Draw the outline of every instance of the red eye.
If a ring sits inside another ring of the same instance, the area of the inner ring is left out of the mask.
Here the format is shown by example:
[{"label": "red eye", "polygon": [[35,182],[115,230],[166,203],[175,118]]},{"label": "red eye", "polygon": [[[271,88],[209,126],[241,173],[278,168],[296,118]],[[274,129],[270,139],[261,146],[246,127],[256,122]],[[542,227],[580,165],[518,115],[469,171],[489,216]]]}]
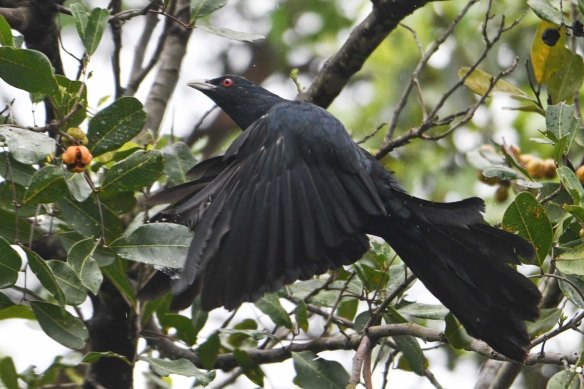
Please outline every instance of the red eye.
[{"label": "red eye", "polygon": [[228,88],[232,86],[233,86],[233,80],[231,78],[227,78],[223,80],[222,83],[223,86]]}]

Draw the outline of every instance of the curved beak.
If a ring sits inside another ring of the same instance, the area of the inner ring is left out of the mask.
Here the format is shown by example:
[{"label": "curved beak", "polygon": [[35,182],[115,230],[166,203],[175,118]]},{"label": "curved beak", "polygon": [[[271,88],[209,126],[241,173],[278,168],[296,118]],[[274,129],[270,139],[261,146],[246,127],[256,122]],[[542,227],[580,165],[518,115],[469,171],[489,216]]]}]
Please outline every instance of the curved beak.
[{"label": "curved beak", "polygon": [[216,88],[216,86],[210,83],[206,80],[193,80],[188,83],[188,86],[201,91],[211,90]]}]

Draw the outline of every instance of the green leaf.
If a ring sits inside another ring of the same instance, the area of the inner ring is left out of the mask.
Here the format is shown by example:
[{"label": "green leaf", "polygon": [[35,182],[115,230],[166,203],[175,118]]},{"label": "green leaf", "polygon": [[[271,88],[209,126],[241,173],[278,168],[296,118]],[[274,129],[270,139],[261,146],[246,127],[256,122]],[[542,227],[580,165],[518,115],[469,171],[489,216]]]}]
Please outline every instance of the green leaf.
[{"label": "green leaf", "polygon": [[140,359],[149,363],[156,373],[162,376],[167,376],[171,374],[176,374],[191,377],[196,377],[199,382],[203,385],[210,382],[214,378],[215,374],[214,372],[204,372],[198,369],[193,363],[186,359],[182,358],[174,360],[169,360],[142,356]]},{"label": "green leaf", "polygon": [[65,262],[57,260],[49,260],[47,263],[55,277],[56,280],[59,287],[64,293],[66,304],[73,305],[80,305],[87,299],[87,293],[73,269]]},{"label": "green leaf", "polygon": [[573,105],[567,105],[561,102],[560,104],[548,106],[546,110],[546,129],[554,136],[550,138],[557,143],[559,146],[555,152],[555,157],[559,160],[562,156],[568,152],[578,129],[578,120],[575,114],[575,109]]},{"label": "green leaf", "polygon": [[84,355],[78,352],[71,352],[64,356],[58,359],[55,363],[62,366],[73,367],[79,366],[80,364],[87,363],[85,364],[93,363],[103,358],[116,358],[121,360],[129,365],[133,364],[124,356],[110,351],[100,352],[92,351]]},{"label": "green leaf", "polygon": [[145,123],[146,118],[146,114],[143,109],[142,103],[134,97],[122,97],[114,102],[110,105],[97,113],[89,123],[88,132],[89,149],[95,157],[96,157],[108,151],[116,150],[124,144],[129,141],[141,131]]},{"label": "green leaf", "polygon": [[308,332],[309,325],[308,318],[307,308],[306,304],[304,300],[300,300],[297,305],[294,312],[296,318],[296,322],[299,328],[303,330],[304,332]]},{"label": "green leaf", "polygon": [[273,293],[269,293],[264,295],[261,299],[256,302],[255,304],[264,314],[268,315],[273,322],[278,326],[283,326],[289,329],[293,328],[292,322],[288,314],[281,304],[278,295]]},{"label": "green leaf", "polygon": [[[483,96],[486,94],[490,86],[491,80],[494,80],[495,77],[480,69],[475,68],[471,74],[465,79],[464,84],[471,90],[478,95]],[[492,92],[504,93],[515,99],[524,100],[531,100],[528,95],[516,86],[509,82],[502,79],[500,79],[492,89]],[[470,67],[463,67],[459,69],[458,74],[459,78],[461,78],[470,71]]]},{"label": "green leaf", "polygon": [[3,46],[8,46],[13,47],[15,46],[14,41],[13,35],[11,29],[11,27],[4,17],[0,16],[0,45]]},{"label": "green leaf", "polygon": [[108,277],[108,278],[122,294],[126,298],[130,304],[134,304],[136,300],[135,291],[133,286],[131,285],[126,273],[125,261],[121,260],[120,258],[116,258],[111,264],[102,268],[101,269],[104,275]]},{"label": "green leaf", "polygon": [[31,250],[24,246],[20,246],[26,253],[28,260],[28,264],[31,270],[37,277],[44,288],[45,288],[56,298],[60,305],[65,305],[65,296],[58,283],[51,269],[44,259]]},{"label": "green leaf", "polygon": [[488,178],[498,178],[502,180],[512,180],[520,178],[520,175],[513,169],[506,166],[500,165],[502,166],[494,166],[484,169],[482,172],[483,175]]},{"label": "green leaf", "polygon": [[160,152],[156,150],[148,151],[138,150],[127,158],[113,165],[106,173],[101,189],[113,192],[123,192],[134,191],[150,185],[157,180],[162,173],[164,165],[164,161]]},{"label": "green leaf", "polygon": [[584,205],[584,189],[573,171],[569,168],[565,166],[560,166],[556,171],[564,188],[568,191],[575,205]]},{"label": "green leaf", "polygon": [[27,237],[31,236],[31,233],[34,234],[35,239],[39,235],[37,231],[32,229],[30,223],[21,217],[16,218],[14,214],[9,213],[4,210],[0,208],[0,220],[2,221],[0,224],[0,236],[1,236],[10,241],[18,241],[23,239],[23,237]]},{"label": "green leaf", "polygon": [[[87,105],[87,87],[83,82],[75,80],[71,80],[64,76],[56,74],[55,77],[59,87],[58,91],[52,98],[53,105],[55,108],[56,117],[60,119],[67,118],[60,128],[77,127],[84,121],[87,115],[86,111]],[[72,113],[74,109],[76,109],[75,113]]]},{"label": "green leaf", "polygon": [[257,322],[252,319],[246,319],[233,326],[233,329],[220,329],[219,331],[223,333],[228,333],[227,343],[234,348],[237,349],[243,348],[247,346],[252,347],[257,347],[257,341],[266,337],[263,332],[257,330]]},{"label": "green leaf", "polygon": [[65,182],[70,193],[76,201],[80,202],[84,202],[94,192],[83,174],[72,173],[67,170],[63,169],[63,173]]},{"label": "green leaf", "polygon": [[201,29],[209,33],[232,40],[248,42],[252,42],[264,39],[266,38],[262,35],[260,35],[243,32],[232,30],[227,28],[212,26],[197,26],[197,28]]},{"label": "green leaf", "polygon": [[90,197],[85,201],[80,203],[65,195],[57,204],[61,212],[61,216],[67,225],[85,237],[101,237],[102,223],[101,217],[103,217],[103,227],[107,243],[119,237],[124,230],[123,222],[119,219],[117,215],[104,204],[99,207],[94,196]]},{"label": "green leaf", "polygon": [[[101,204],[101,211],[94,197],[91,197],[81,204],[67,196],[58,202],[63,220],[73,229],[85,237],[101,237],[102,225],[108,242],[113,239],[118,238],[123,231],[123,224],[117,216],[103,204]],[[103,224],[101,220],[100,214],[103,218]]]},{"label": "green leaf", "polygon": [[329,361],[319,357],[311,351],[306,351],[298,353],[292,353],[294,367],[296,372],[294,382],[305,389],[345,389],[349,381],[349,376],[341,364],[335,361]]},{"label": "green leaf", "polygon": [[2,310],[4,309],[15,305],[9,297],[3,293],[0,292],[0,310]]},{"label": "green leaf", "polygon": [[584,274],[584,244],[580,244],[576,246],[564,249],[562,249],[560,254],[555,257],[555,263],[558,269],[563,273],[569,275],[571,274],[583,276]]},{"label": "green leaf", "polygon": [[449,345],[456,349],[467,349],[470,344],[473,340],[466,332],[464,328],[452,314],[453,313],[449,313],[446,317],[445,321],[446,325],[445,332],[444,332],[448,340]]},{"label": "green leaf", "polygon": [[200,299],[196,299],[191,307],[191,320],[193,325],[194,331],[193,331],[195,338],[200,333],[207,321],[209,315],[207,311],[202,310],[200,304]]},{"label": "green leaf", "polygon": [[87,20],[87,24],[84,30],[84,34],[82,38],[87,53],[90,57],[95,52],[101,40],[108,22],[109,12],[107,9],[97,8],[93,8]]},{"label": "green leaf", "polygon": [[227,0],[191,0],[191,21],[195,21],[197,19],[208,15],[220,9],[226,5]]},{"label": "green leaf", "polygon": [[[553,24],[546,21],[541,21],[535,33],[531,50],[531,63],[536,80],[539,84],[546,84],[550,79],[562,66],[566,50],[565,46],[566,37],[565,28],[559,28],[559,25]],[[542,34],[548,29],[558,30],[560,37],[556,44],[552,46],[547,45],[542,39]]]},{"label": "green leaf", "polygon": [[196,340],[196,335],[194,334],[194,330],[193,325],[190,319],[185,316],[179,314],[173,313],[166,313],[168,314],[159,315],[159,320],[164,329],[173,328],[177,331],[174,337],[185,342],[189,346],[195,345]]},{"label": "green leaf", "polygon": [[30,307],[23,305],[14,305],[7,307],[0,310],[0,320],[11,319],[21,319],[34,320],[35,318]]},{"label": "green leaf", "polygon": [[559,70],[552,75],[548,83],[548,92],[552,102],[556,103],[564,101],[568,101],[571,102],[573,97],[578,93],[584,80],[584,63],[581,56],[567,49],[566,48],[564,55],[564,60]]},{"label": "green leaf", "polygon": [[18,274],[22,265],[22,261],[20,256],[17,251],[13,249],[9,242],[0,236],[0,289],[9,287],[15,284],[18,278]]},{"label": "green leaf", "polygon": [[555,308],[549,309],[541,309],[539,319],[535,322],[526,322],[528,332],[531,338],[539,336],[546,333],[556,326],[561,317],[562,313],[561,309]]},{"label": "green leaf", "polygon": [[52,66],[48,58],[42,53],[38,51],[25,49],[17,49],[5,46],[0,48],[0,78],[9,84],[17,88],[32,93],[38,93],[51,96],[57,91],[58,86],[54,76]]},{"label": "green leaf", "polygon": [[39,170],[33,175],[30,186],[27,189],[23,200],[25,204],[35,204],[56,202],[65,196],[68,191],[67,186],[64,180],[63,175],[62,168],[52,165],[47,165]]},{"label": "green leaf", "polygon": [[97,295],[103,281],[103,276],[97,262],[92,256],[100,241],[95,241],[91,238],[89,238],[78,242],[69,249],[67,262],[79,277],[80,283],[95,295]]},{"label": "green leaf", "polygon": [[185,182],[188,180],[187,173],[196,163],[196,159],[194,158],[190,149],[184,142],[177,142],[164,147],[161,151],[165,162],[164,171],[167,178],[167,185],[174,186]]},{"label": "green leaf", "polygon": [[530,192],[521,192],[509,206],[505,212],[502,222],[503,228],[508,231],[515,232],[520,236],[528,240],[534,245],[536,253],[536,258],[540,266],[543,263],[553,243],[553,232],[551,224],[544,209]]},{"label": "green leaf", "polygon": [[559,25],[563,22],[563,18],[559,9],[552,5],[549,0],[528,0],[527,4],[534,12],[540,19]]},{"label": "green leaf", "polygon": [[567,280],[558,279],[558,283],[564,294],[571,301],[580,309],[584,309],[584,297],[582,294],[584,291],[584,277],[575,275],[565,274],[562,273],[561,276]]},{"label": "green leaf", "polygon": [[84,324],[79,318],[75,317],[65,310],[58,306],[46,302],[36,301],[31,301],[30,303],[33,311],[43,331],[50,337],[64,346],[73,349],[81,349],[84,347],[89,335],[88,331]]},{"label": "green leaf", "polygon": [[402,352],[404,357],[408,363],[408,367],[415,373],[421,376],[423,375],[428,366],[428,362],[416,338],[412,336],[402,335],[392,337],[396,344],[398,350]]},{"label": "green leaf", "polygon": [[50,138],[48,135],[8,125],[0,125],[0,142],[3,138],[13,158],[17,161],[28,165],[36,163],[45,158],[55,151],[56,144],[54,139]]},{"label": "green leaf", "polygon": [[246,376],[255,384],[260,387],[264,387],[264,377],[265,375],[260,366],[253,360],[249,356],[244,350],[236,349],[238,350],[234,350],[233,355],[236,360]]},{"label": "green leaf", "polygon": [[18,380],[18,374],[12,358],[8,357],[0,358],[0,378],[4,387],[7,389],[19,389]]},{"label": "green leaf", "polygon": [[76,28],[81,39],[83,42],[88,21],[89,14],[81,3],[74,3],[70,5],[70,9],[75,22]]},{"label": "green leaf", "polygon": [[401,315],[405,315],[417,318],[425,319],[438,320],[444,320],[445,316],[450,312],[443,305],[439,304],[434,304],[412,303],[398,309],[398,311]]},{"label": "green leaf", "polygon": [[577,372],[571,369],[563,370],[553,375],[549,380],[546,386],[546,389],[581,389],[580,376]]},{"label": "green leaf", "polygon": [[12,157],[11,153],[4,152],[0,154],[0,176],[6,179],[24,187],[29,187],[33,174],[36,172],[36,169],[28,164],[26,164],[19,162]]},{"label": "green leaf", "polygon": [[337,314],[342,317],[348,320],[353,320],[357,312],[359,305],[359,300],[356,298],[344,298],[339,304],[337,310]]},{"label": "green leaf", "polygon": [[214,332],[213,334],[209,336],[205,342],[201,344],[197,350],[197,354],[199,357],[202,366],[206,369],[212,369],[218,356],[220,347],[221,345],[218,333]]},{"label": "green leaf", "polygon": [[121,239],[112,243],[112,247],[117,255],[125,259],[160,266],[174,268],[182,268],[185,260],[192,236],[192,234],[188,227],[181,225],[169,223],[155,223],[144,225],[136,229],[130,236],[125,239]]}]

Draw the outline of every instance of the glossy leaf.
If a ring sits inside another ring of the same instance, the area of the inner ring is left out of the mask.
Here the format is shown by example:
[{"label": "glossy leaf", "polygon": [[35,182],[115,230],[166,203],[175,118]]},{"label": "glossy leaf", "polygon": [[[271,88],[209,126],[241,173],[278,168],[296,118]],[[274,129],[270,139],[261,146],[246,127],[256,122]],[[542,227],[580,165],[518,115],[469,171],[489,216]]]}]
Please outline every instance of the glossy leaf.
[{"label": "glossy leaf", "polygon": [[23,201],[27,204],[31,204],[50,203],[55,202],[63,198],[68,192],[67,186],[64,180],[63,175],[62,168],[52,165],[47,165],[36,172],[33,176],[30,185],[26,191]]},{"label": "glossy leaf", "polygon": [[505,212],[502,223],[504,229],[508,231],[517,232],[519,236],[523,237],[529,241],[534,245],[536,253],[536,258],[540,266],[543,263],[552,245],[553,239],[553,232],[551,224],[544,209],[530,192],[521,192],[509,206]]},{"label": "glossy leaf", "polygon": [[13,35],[11,29],[11,27],[4,17],[0,16],[0,45],[3,46],[8,46],[13,47],[15,46],[14,41]]},{"label": "glossy leaf", "polygon": [[561,182],[563,186],[570,195],[575,205],[584,205],[584,189],[573,171],[569,168],[565,166],[560,166],[556,171]]},{"label": "glossy leaf", "polygon": [[135,98],[131,97],[122,97],[97,113],[89,123],[88,132],[89,149],[95,157],[96,157],[108,151],[112,151],[117,149],[136,136],[142,129],[145,123],[146,115],[141,102]]},{"label": "glossy leaf", "polygon": [[150,364],[150,365],[156,373],[162,376],[167,376],[171,374],[176,374],[191,377],[196,377],[199,382],[203,385],[210,382],[214,377],[214,372],[204,372],[198,369],[193,363],[186,359],[182,358],[174,360],[170,360],[143,356],[139,358],[145,361]]},{"label": "glossy leaf", "polygon": [[0,359],[0,379],[3,387],[7,389],[19,389],[18,378],[18,374],[13,360],[9,357],[5,357]]},{"label": "glossy leaf", "polygon": [[183,266],[192,237],[192,234],[188,227],[181,225],[169,223],[154,223],[144,225],[135,230],[130,236],[112,243],[112,247],[119,256],[125,259],[164,267],[179,268]]},{"label": "glossy leaf", "polygon": [[227,0],[191,0],[191,20],[195,20],[202,17],[206,16],[220,9],[226,5]]},{"label": "glossy leaf", "polygon": [[83,174],[73,173],[67,170],[63,169],[64,179],[70,194],[76,201],[80,202],[84,202],[93,192],[93,191]]},{"label": "glossy leaf", "polygon": [[84,347],[89,334],[87,329],[81,320],[60,307],[46,302],[36,301],[31,301],[30,303],[35,316],[44,332],[53,339],[66,347],[73,349],[81,349]]},{"label": "glossy leaf", "polygon": [[559,25],[563,20],[560,10],[553,5],[549,0],[528,0],[527,3],[530,8],[536,13],[540,19]]},{"label": "glossy leaf", "polygon": [[264,314],[268,315],[273,322],[278,326],[283,326],[289,329],[293,329],[293,325],[289,315],[286,311],[282,306],[277,295],[273,293],[269,293],[264,295],[261,299],[256,302],[255,304]]},{"label": "glossy leaf", "polygon": [[156,150],[148,151],[138,150],[127,158],[113,165],[106,173],[101,189],[105,191],[116,192],[123,192],[134,191],[150,185],[157,180],[162,173],[164,165],[164,161],[160,152]]},{"label": "glossy leaf", "polygon": [[552,376],[547,383],[546,389],[582,389],[581,380],[581,375],[575,371],[570,369],[560,371]]},{"label": "glossy leaf", "polygon": [[28,130],[7,125],[0,125],[0,139],[3,138],[12,156],[15,160],[24,164],[34,164],[45,158],[55,151],[56,144],[54,139],[45,134],[35,132]]},{"label": "glossy leaf", "polygon": [[421,376],[423,376],[428,366],[428,362],[416,338],[412,336],[402,335],[394,336],[391,338],[394,340],[399,351],[403,352],[403,357],[407,362],[409,368],[415,373]]},{"label": "glossy leaf", "polygon": [[103,229],[108,243],[121,235],[124,229],[124,225],[117,215],[104,204],[99,207],[94,196],[90,196],[86,201],[80,203],[68,196],[65,196],[57,203],[61,212],[61,216],[68,225],[84,237],[100,237]]},{"label": "glossy leaf", "polygon": [[33,175],[37,170],[29,164],[22,163],[14,159],[11,153],[4,152],[0,154],[0,176],[19,185],[26,187],[29,186]]},{"label": "glossy leaf", "polygon": [[[64,76],[56,74],[55,78],[58,84],[59,88],[52,98],[52,100],[57,118],[63,118],[67,117],[66,121],[62,124],[62,128],[77,127],[84,121],[87,115],[86,111],[87,105],[87,87],[83,82],[76,80],[71,80]],[[75,110],[75,113],[71,113]]]},{"label": "glossy leaf", "polygon": [[165,162],[164,171],[167,178],[167,185],[174,186],[185,182],[188,180],[187,173],[196,163],[196,159],[194,158],[190,149],[184,142],[177,142],[164,147],[161,151]]},{"label": "glossy leaf", "polygon": [[253,360],[249,356],[244,350],[236,349],[238,350],[234,350],[233,355],[235,359],[243,371],[247,378],[249,378],[252,382],[260,387],[264,386],[264,374],[260,366]]},{"label": "glossy leaf", "polygon": [[564,53],[564,58],[561,69],[552,75],[548,83],[548,92],[552,102],[557,103],[564,101],[571,102],[573,97],[577,94],[582,86],[584,79],[584,63],[581,56],[571,51],[566,49]]},{"label": "glossy leaf", "polygon": [[564,274],[568,275],[572,274],[575,275],[584,276],[584,243],[573,247],[561,250],[560,254],[555,257],[555,263],[558,269]]},{"label": "glossy leaf", "polygon": [[254,34],[232,30],[227,28],[220,27],[214,26],[197,26],[197,28],[201,29],[209,33],[232,40],[247,42],[253,42],[264,39],[266,38],[262,35]]},{"label": "glossy leaf", "polygon": [[59,287],[64,293],[66,304],[73,305],[79,305],[85,301],[87,297],[87,293],[74,270],[65,262],[57,260],[49,260],[47,263],[55,277],[56,280]]},{"label": "glossy leaf", "polygon": [[195,345],[196,339],[196,335],[194,334],[194,330],[193,325],[190,319],[185,316],[179,314],[173,313],[168,313],[163,315],[159,315],[159,319],[160,323],[164,329],[170,328],[174,328],[176,331],[175,338],[179,339],[189,346]]},{"label": "glossy leaf", "polygon": [[108,22],[109,12],[107,9],[97,8],[93,8],[87,20],[87,24],[84,30],[84,34],[82,38],[87,54],[91,56],[96,50],[101,40]]},{"label": "glossy leaf", "polygon": [[552,308],[550,309],[541,309],[539,319],[535,322],[526,322],[527,326],[528,332],[531,338],[536,337],[548,332],[555,327],[558,323],[562,314],[561,310],[557,308]]},{"label": "glossy leaf", "polygon": [[5,294],[0,292],[0,310],[2,310],[4,309],[15,305],[13,301],[6,295]]},{"label": "glossy leaf", "polygon": [[201,344],[197,350],[197,355],[198,355],[202,365],[206,369],[212,369],[218,356],[221,345],[218,333],[216,332],[209,336],[205,342]]},{"label": "glossy leaf", "polygon": [[[494,77],[481,69],[474,69],[472,73],[465,79],[464,84],[475,93],[483,97],[487,92]],[[497,92],[506,94],[515,99],[526,100],[530,100],[529,96],[516,86],[506,80],[500,79],[492,89],[492,92]],[[462,78],[471,69],[468,67],[461,67],[458,73],[459,78]]]},{"label": "glossy leaf", "polygon": [[12,248],[9,242],[0,236],[0,289],[9,287],[15,284],[18,278],[18,275],[22,265],[22,261],[20,256],[16,250]]},{"label": "glossy leaf", "polygon": [[556,143],[555,157],[558,161],[563,155],[567,153],[570,148],[578,128],[578,120],[575,114],[575,109],[573,105],[567,105],[561,102],[560,104],[548,106],[546,110],[546,127],[548,132],[548,136]]},{"label": "glossy leaf", "polygon": [[311,351],[306,351],[298,353],[292,352],[293,363],[296,373],[294,381],[304,389],[345,389],[349,381],[349,376],[341,364],[335,361],[329,361],[319,357]]},{"label": "glossy leaf", "polygon": [[60,305],[64,305],[66,303],[64,294],[59,285],[55,276],[46,261],[33,251],[24,246],[20,246],[26,252],[29,267],[31,270],[39,280],[43,287],[45,288],[56,298]]},{"label": "glossy leaf", "polygon": [[70,248],[68,255],[67,262],[75,272],[84,287],[85,287],[95,295],[99,292],[100,287],[103,281],[103,276],[97,262],[92,256],[99,243],[94,240],[95,239],[89,238],[77,243]]},{"label": "glossy leaf", "polygon": [[17,88],[32,93],[37,93],[45,95],[53,95],[57,90],[57,83],[54,77],[52,66],[48,58],[42,53],[38,51],[26,49],[16,49],[8,46],[0,47],[0,78],[9,84]]},{"label": "glossy leaf", "polygon": [[558,25],[550,23],[546,21],[541,21],[535,33],[531,50],[531,61],[535,77],[538,83],[542,84],[546,84],[550,79],[562,66],[567,48],[564,47],[566,38],[565,28],[560,28],[560,39],[551,47],[542,40],[542,35],[546,29],[559,29]]}]

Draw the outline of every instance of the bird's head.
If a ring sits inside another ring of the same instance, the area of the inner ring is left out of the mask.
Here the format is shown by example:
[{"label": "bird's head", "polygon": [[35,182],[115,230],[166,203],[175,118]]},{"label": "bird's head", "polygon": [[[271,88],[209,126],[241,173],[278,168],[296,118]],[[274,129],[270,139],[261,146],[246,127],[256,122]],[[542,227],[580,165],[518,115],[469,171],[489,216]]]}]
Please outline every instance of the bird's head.
[{"label": "bird's head", "polygon": [[200,91],[209,97],[220,107],[244,130],[268,111],[273,106],[285,100],[243,77],[235,75],[225,75],[220,77],[208,80],[197,80],[191,81],[188,85]]}]

